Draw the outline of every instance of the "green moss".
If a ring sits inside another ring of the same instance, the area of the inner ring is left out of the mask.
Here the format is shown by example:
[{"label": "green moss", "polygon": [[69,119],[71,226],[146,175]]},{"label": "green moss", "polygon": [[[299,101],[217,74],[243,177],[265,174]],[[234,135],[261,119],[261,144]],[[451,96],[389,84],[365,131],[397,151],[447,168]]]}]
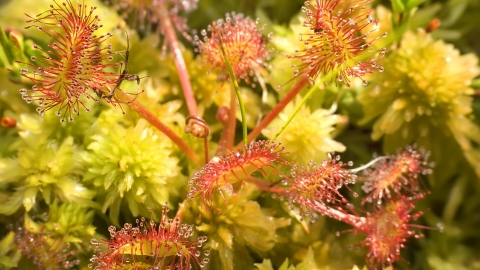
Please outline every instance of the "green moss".
[{"label": "green moss", "polygon": [[141,120],[134,126],[127,128],[110,121],[106,111],[96,123],[90,143],[87,147],[87,151],[81,156],[87,169],[83,180],[97,190],[96,200],[101,203],[103,212],[109,211],[109,215],[112,222],[118,225],[121,206],[127,206],[134,216],[143,215],[148,215],[147,206],[159,210],[162,204],[169,201],[178,193],[177,189],[185,183],[185,178],[181,175],[177,157],[172,156],[173,148],[172,142],[163,135],[156,132],[150,128],[145,120]]}]

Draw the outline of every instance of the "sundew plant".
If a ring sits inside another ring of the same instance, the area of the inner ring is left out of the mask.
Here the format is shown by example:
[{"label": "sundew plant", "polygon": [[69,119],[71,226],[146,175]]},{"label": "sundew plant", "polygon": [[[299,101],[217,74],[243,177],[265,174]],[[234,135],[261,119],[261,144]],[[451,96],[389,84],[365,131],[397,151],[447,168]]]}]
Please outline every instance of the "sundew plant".
[{"label": "sundew plant", "polygon": [[480,269],[480,70],[478,59],[480,52],[480,4],[472,0],[313,0],[309,1],[287,0],[0,0],[0,269],[162,269],[259,270],[362,269]]}]

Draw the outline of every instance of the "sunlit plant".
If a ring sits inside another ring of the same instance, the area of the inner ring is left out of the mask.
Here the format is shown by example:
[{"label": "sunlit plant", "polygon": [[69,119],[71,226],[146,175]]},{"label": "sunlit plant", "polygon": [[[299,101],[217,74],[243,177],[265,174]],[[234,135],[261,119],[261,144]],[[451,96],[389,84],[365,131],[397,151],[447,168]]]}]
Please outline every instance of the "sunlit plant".
[{"label": "sunlit plant", "polygon": [[[363,59],[364,55],[379,36],[373,36],[373,32],[377,30],[376,27],[365,33],[360,32],[365,28],[372,24],[376,25],[379,22],[370,14],[373,12],[365,7],[369,0],[352,2],[335,0],[316,0],[312,1],[306,1],[301,10],[306,13],[305,20],[303,24],[309,31],[300,35],[300,40],[304,42],[305,48],[297,53],[294,57],[300,59],[302,63],[295,72],[295,75],[303,75],[314,81],[320,74],[325,76],[330,72],[334,72],[333,78],[349,86],[351,82],[352,78],[361,78],[368,74],[372,74],[375,70],[384,71],[379,61],[385,52],[383,49],[378,55],[371,59]],[[367,84],[364,78],[362,83]]]},{"label": "sunlit plant", "polygon": [[224,3],[246,9],[220,14],[213,0],[63,0],[53,0],[45,8],[43,1],[29,3],[26,18],[16,0],[0,4],[0,224],[0,269],[246,269],[275,270],[404,268],[473,269],[478,263],[478,221],[474,218],[479,210],[480,129],[478,125],[480,85],[477,55],[464,53],[470,44],[479,44],[472,33],[467,41],[455,28],[455,20],[467,32],[480,11],[471,6],[459,10],[445,3],[393,0],[389,9],[366,0],[256,1]]},{"label": "sunlit plant", "polygon": [[142,217],[135,226],[130,223],[126,223],[119,231],[114,226],[110,226],[109,229],[111,240],[100,240],[92,239],[92,243],[96,249],[89,265],[90,268],[101,269],[126,269],[130,268],[137,269],[191,269],[198,266],[203,268],[208,262],[210,252],[207,250],[202,253],[200,249],[207,240],[206,236],[200,236],[195,240],[190,238],[195,234],[192,225],[181,224],[178,218],[174,219],[169,219],[167,214],[169,210],[167,206],[163,206],[162,213],[159,225],[152,220],[148,221]]},{"label": "sunlit plant", "polygon": [[[119,67],[119,61],[113,62],[113,56],[108,53],[112,48],[105,43],[111,37],[110,33],[100,34],[101,23],[97,15],[93,15],[95,8],[80,4],[74,4],[69,1],[60,4],[54,3],[50,5],[50,10],[35,16],[29,16],[27,23],[31,24],[27,28],[34,27],[43,32],[50,37],[51,42],[46,50],[35,44],[33,48],[41,52],[41,57],[30,56],[31,63],[25,63],[25,68],[21,69],[20,75],[30,80],[33,84],[30,89],[24,88],[19,89],[21,96],[27,103],[36,102],[38,106],[37,111],[41,116],[46,110],[55,109],[62,122],[74,120],[73,115],[79,115],[81,109],[89,111],[84,99],[93,99],[98,101],[97,95],[111,93],[119,75],[112,71],[106,71],[110,67]],[[120,102],[117,98],[113,102]]]}]

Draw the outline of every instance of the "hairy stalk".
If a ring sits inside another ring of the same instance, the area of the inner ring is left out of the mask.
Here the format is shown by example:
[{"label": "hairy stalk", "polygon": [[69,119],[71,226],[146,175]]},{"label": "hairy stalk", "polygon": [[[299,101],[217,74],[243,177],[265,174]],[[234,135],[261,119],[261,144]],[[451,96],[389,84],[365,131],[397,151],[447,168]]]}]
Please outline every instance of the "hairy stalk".
[{"label": "hairy stalk", "polygon": [[[253,141],[260,134],[262,130],[268,126],[279,114],[293,99],[303,88],[308,82],[308,77],[301,77],[300,79],[284,97],[265,117],[247,136],[247,143]],[[242,147],[239,144],[238,147]]]},{"label": "hairy stalk", "polygon": [[177,69],[180,81],[189,113],[191,115],[198,115],[197,103],[196,103],[190,81],[189,76],[179,43],[176,35],[175,30],[167,10],[163,4],[161,0],[153,2],[159,9],[154,9],[157,13],[158,17],[161,21],[160,22],[163,26],[165,37],[172,51],[174,57],[174,61]]},{"label": "hairy stalk", "polygon": [[365,217],[362,217],[346,213],[343,211],[335,209],[331,207],[329,207],[323,203],[319,202],[315,202],[313,209],[319,213],[323,214],[348,224],[354,227],[355,228],[361,228],[365,226],[367,221]]},{"label": "hairy stalk", "polygon": [[203,140],[204,138],[204,150],[205,164],[208,163],[209,159],[209,154],[208,141],[208,137],[204,137]]},{"label": "hairy stalk", "polygon": [[275,193],[286,193],[286,189],[283,187],[272,184],[262,179],[254,177],[249,177],[247,181],[248,182],[255,184],[257,187],[258,188],[263,191]]},{"label": "hairy stalk", "polygon": [[[366,218],[350,214],[347,213],[341,210],[338,210],[332,207],[328,206],[322,202],[316,201],[313,207],[314,210],[319,213],[330,217],[346,223],[356,228],[361,227],[366,224]],[[261,190],[274,193],[288,195],[286,188],[281,187],[277,186],[273,186],[264,181],[264,180],[253,177],[249,177],[247,181],[254,184]]]},{"label": "hairy stalk", "polygon": [[[139,103],[134,100],[126,102],[130,107],[151,124],[168,137],[179,147],[192,162],[197,163],[199,159],[198,155],[176,134],[167,126],[160,121],[157,117]],[[117,91],[117,92],[122,100],[130,100],[126,93],[121,91]]]},{"label": "hairy stalk", "polygon": [[217,149],[216,156],[222,156],[225,154],[227,137],[228,135],[228,130],[230,115],[230,110],[225,106],[223,106],[218,109],[216,116],[217,120],[221,123],[223,128],[219,142],[219,145]]},{"label": "hairy stalk", "polygon": [[[239,87],[238,82],[234,73],[234,71],[228,58],[224,50],[223,46],[221,46],[222,51],[231,80],[234,87],[235,92],[238,99],[242,120],[242,130],[244,146],[247,146],[248,143],[247,138],[247,131],[246,118],[245,107],[241,95]],[[230,110],[233,111],[233,121],[234,123],[236,119],[235,114],[236,108],[234,107],[236,106],[231,106]],[[232,149],[234,142],[232,137],[231,145],[228,149]],[[232,105],[236,102],[231,103],[231,105]]]}]

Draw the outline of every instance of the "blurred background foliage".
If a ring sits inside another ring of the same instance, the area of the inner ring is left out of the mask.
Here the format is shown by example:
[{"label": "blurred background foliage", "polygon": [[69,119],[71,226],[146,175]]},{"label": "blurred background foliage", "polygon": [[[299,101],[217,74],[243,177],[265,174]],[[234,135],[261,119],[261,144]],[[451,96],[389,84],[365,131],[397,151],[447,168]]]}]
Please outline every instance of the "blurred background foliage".
[{"label": "blurred background foliage", "polygon": [[[420,223],[429,228],[435,228],[440,221],[445,225],[445,231],[425,230],[425,238],[409,241],[402,253],[403,260],[397,265],[399,269],[441,269],[455,270],[480,269],[480,180],[472,168],[461,155],[452,155],[454,160],[444,159],[456,164],[453,170],[438,168],[442,173],[434,173],[424,183],[431,192],[417,208],[425,212]],[[257,269],[295,269],[286,267],[284,262],[287,256],[294,265],[300,265],[297,269],[311,269],[302,267],[301,263],[311,259],[319,269],[345,269],[355,264],[363,265],[365,261],[365,251],[359,243],[363,237],[349,233],[334,234],[350,228],[335,220],[321,218],[310,227],[310,234],[306,235],[299,221],[288,227],[280,218],[274,224],[278,228],[276,238],[277,244],[270,250],[266,248],[256,252],[241,248],[242,253],[236,254],[234,260],[249,264],[253,270],[252,262],[257,262]],[[78,128],[57,128],[58,124],[47,115],[45,122],[41,125],[19,96],[10,95],[13,91],[3,89],[14,89],[18,92],[18,86],[7,79],[11,76],[4,68],[12,68],[13,59],[1,60],[0,82],[0,114],[15,116],[23,114],[19,126],[24,132],[20,138],[9,129],[0,129],[0,158],[13,158],[16,154],[16,146],[34,141],[50,146],[55,145],[48,140],[57,140],[55,148],[64,141],[75,142],[82,151],[104,132],[110,128],[125,129],[112,122],[117,122],[126,127],[133,127],[137,119],[128,109],[125,119],[121,120],[116,116],[107,117],[106,107],[95,107],[90,114],[84,114],[74,123]],[[453,44],[462,54],[471,53],[480,56],[480,0],[470,0],[430,1],[426,0],[416,10],[409,29],[424,28],[435,18],[440,20],[440,26],[431,33],[434,38]],[[262,23],[267,23],[266,33],[273,31],[273,25],[288,27],[289,23],[299,11],[304,2],[297,0],[220,0],[200,0],[197,9],[187,15],[189,26],[197,31],[204,29],[213,21],[224,17],[225,13],[233,11],[260,18]],[[173,123],[179,119],[179,112],[186,112],[184,108],[174,102],[178,99],[178,80],[172,75],[175,71],[170,58],[151,58],[156,50],[145,49],[144,43],[155,43],[147,38],[139,42],[138,36],[132,36],[131,54],[138,54],[138,59],[132,58],[130,68],[134,72],[148,71],[151,78],[145,94],[150,102],[148,106],[159,115],[165,115]],[[335,139],[347,147],[341,160],[352,160],[357,164],[366,164],[372,157],[372,153],[383,154],[382,141],[372,141],[372,123],[362,127],[355,124],[362,116],[362,109],[355,92],[347,92],[340,102],[338,112],[349,117],[350,122]],[[25,35],[26,44],[32,40],[42,44],[41,38],[33,31],[24,32],[25,17],[22,13],[37,14],[44,10],[50,1],[24,0],[0,0],[0,26],[6,30],[17,29]],[[244,204],[255,210],[257,222],[271,217],[289,217],[283,205],[268,194],[246,190]],[[0,215],[0,235],[3,239],[0,243],[0,263],[8,266],[19,260],[18,252],[12,248],[13,239],[7,228],[7,224],[12,224],[12,216]],[[316,94],[316,101],[309,101],[309,106],[316,108],[329,108],[338,91],[326,89],[324,94]],[[110,224],[107,216],[101,213],[99,204],[92,203],[91,207],[100,218],[93,222],[99,234],[108,235],[107,228]],[[98,4],[105,28],[114,29],[119,21],[118,15],[106,7]],[[473,100],[473,121],[480,126],[480,79],[472,81],[472,88],[476,91]],[[199,67],[191,67],[201,79],[196,82],[200,90],[209,84],[214,91],[225,87],[213,79],[202,75]],[[207,122],[212,122],[215,109],[209,108],[212,103],[215,108],[227,102],[222,96],[215,100],[203,100]],[[12,186],[0,189],[0,208],[8,205],[7,192]],[[28,133],[32,126],[50,130],[42,134]],[[114,47],[122,47],[125,41],[115,37],[112,41]],[[118,224],[133,218],[130,214],[120,214]],[[391,8],[391,1],[375,1],[372,6],[381,5]],[[185,189],[180,188],[172,200],[178,203],[178,197],[185,195]],[[111,119],[94,125],[94,118],[101,117]],[[180,157],[179,166],[185,163],[185,157],[178,153],[170,153]],[[202,149],[198,142],[187,138],[196,149]],[[6,169],[1,167],[0,177],[7,179]],[[258,204],[267,209],[276,209],[262,214]],[[198,213],[192,210],[190,221],[194,222]],[[20,53],[28,56],[34,54],[27,49]],[[184,58],[193,63],[193,54]],[[88,130],[87,134],[78,134],[78,130]],[[183,40],[186,48],[194,47]],[[204,224],[203,231],[209,231],[209,227]],[[211,93],[206,92],[200,95],[208,97]],[[220,262],[214,260],[212,264],[218,266]],[[220,236],[213,240],[221,243]],[[268,257],[272,262],[261,261]],[[72,184],[79,174],[74,174]],[[148,57],[152,61],[141,61]],[[260,93],[258,88],[252,92]],[[157,93],[151,89],[160,89]],[[160,106],[160,102],[168,105]],[[220,128],[213,126],[213,130]]]}]

